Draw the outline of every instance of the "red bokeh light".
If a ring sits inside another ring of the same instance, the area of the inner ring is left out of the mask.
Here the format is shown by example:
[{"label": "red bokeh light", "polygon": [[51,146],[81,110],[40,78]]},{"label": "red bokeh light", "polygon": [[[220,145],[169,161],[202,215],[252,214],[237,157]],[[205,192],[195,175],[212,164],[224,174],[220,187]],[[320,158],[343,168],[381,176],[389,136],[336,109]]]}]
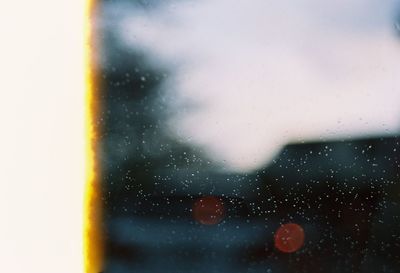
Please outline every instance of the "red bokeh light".
[{"label": "red bokeh light", "polygon": [[282,252],[286,253],[290,253],[294,252],[298,250],[303,246],[305,237],[303,228],[299,225],[294,223],[289,223],[283,225],[279,227],[275,234],[274,240],[275,242],[275,247]]},{"label": "red bokeh light", "polygon": [[194,219],[202,224],[207,225],[214,225],[219,223],[223,219],[225,212],[224,204],[220,198],[213,196],[200,197],[202,198],[197,199],[193,206],[193,215]]}]

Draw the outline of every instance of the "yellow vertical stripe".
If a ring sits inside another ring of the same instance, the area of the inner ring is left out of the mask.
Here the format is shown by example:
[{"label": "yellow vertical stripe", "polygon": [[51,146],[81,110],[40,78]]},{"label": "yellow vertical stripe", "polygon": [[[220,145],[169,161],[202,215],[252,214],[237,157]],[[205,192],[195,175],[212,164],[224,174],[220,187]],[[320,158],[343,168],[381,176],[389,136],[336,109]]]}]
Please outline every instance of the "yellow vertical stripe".
[{"label": "yellow vertical stripe", "polygon": [[97,93],[96,66],[93,61],[96,47],[96,42],[94,30],[92,26],[93,20],[93,15],[95,4],[95,0],[87,0],[85,10],[85,25],[84,29],[85,35],[85,72],[86,92],[85,96],[86,106],[85,112],[86,140],[86,180],[84,212],[84,235],[83,239],[84,249],[84,259],[85,273],[98,273],[102,271],[103,258],[104,252],[101,224],[102,219],[101,215],[102,211],[101,204],[100,171],[98,164],[96,151],[97,141],[97,132],[96,119],[99,109]]}]

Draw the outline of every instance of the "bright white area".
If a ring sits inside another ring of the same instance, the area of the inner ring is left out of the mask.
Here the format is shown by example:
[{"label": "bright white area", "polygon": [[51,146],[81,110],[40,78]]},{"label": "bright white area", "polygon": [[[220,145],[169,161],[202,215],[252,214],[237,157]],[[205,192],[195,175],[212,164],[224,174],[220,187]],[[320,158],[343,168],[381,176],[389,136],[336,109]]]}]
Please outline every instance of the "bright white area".
[{"label": "bright white area", "polygon": [[177,111],[169,120],[169,129],[174,136],[204,149],[210,157],[236,171],[247,171],[262,167],[288,142],[399,134],[400,122],[400,40],[395,31],[395,14],[400,12],[399,0],[353,0],[324,1],[316,0],[284,1],[261,0],[206,0],[202,1],[168,1],[156,8],[141,9],[127,4],[115,6],[109,14],[114,27],[119,30],[121,40],[126,46],[143,52],[154,65],[170,69],[172,73],[164,85],[164,98],[171,109]]},{"label": "bright white area", "polygon": [[85,148],[84,119],[83,26],[85,1],[77,0],[59,1],[47,0],[25,1],[2,1],[0,8],[0,146],[0,271],[10,273],[76,273],[83,272],[82,233]]}]

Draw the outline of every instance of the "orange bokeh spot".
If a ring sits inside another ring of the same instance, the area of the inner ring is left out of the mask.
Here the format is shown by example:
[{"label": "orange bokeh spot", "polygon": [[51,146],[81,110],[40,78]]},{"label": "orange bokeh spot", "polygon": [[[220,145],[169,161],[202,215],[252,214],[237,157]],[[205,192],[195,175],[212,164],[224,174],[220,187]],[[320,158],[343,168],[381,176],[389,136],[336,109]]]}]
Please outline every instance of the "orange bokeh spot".
[{"label": "orange bokeh spot", "polygon": [[193,215],[194,219],[202,224],[207,225],[214,225],[219,223],[223,219],[225,212],[224,204],[220,198],[213,196],[208,196],[197,199],[193,206]]},{"label": "orange bokeh spot", "polygon": [[300,249],[304,243],[304,239],[305,237],[303,228],[299,225],[294,223],[289,223],[283,225],[279,227],[275,234],[274,241],[275,239],[275,247],[282,252],[287,253],[291,253],[296,251]]}]

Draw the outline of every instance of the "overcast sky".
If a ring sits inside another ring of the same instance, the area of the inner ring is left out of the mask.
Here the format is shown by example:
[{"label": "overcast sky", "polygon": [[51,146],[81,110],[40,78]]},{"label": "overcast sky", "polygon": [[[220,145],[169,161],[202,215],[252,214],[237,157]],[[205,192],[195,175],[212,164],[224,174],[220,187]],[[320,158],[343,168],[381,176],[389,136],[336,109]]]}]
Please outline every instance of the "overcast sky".
[{"label": "overcast sky", "polygon": [[225,163],[228,168],[238,171],[249,171],[264,165],[288,142],[321,139],[393,134],[400,131],[400,41],[395,32],[395,16],[399,0],[340,0],[327,2],[318,0],[280,1],[256,0],[205,0],[166,2],[161,6],[144,10],[124,4],[113,7],[113,13],[118,19],[115,26],[121,40],[127,47],[144,52],[150,62],[157,66],[166,68],[172,72],[163,85],[163,95],[171,109],[176,109],[176,114],[169,118],[169,128],[172,134],[204,149],[212,159]]}]

